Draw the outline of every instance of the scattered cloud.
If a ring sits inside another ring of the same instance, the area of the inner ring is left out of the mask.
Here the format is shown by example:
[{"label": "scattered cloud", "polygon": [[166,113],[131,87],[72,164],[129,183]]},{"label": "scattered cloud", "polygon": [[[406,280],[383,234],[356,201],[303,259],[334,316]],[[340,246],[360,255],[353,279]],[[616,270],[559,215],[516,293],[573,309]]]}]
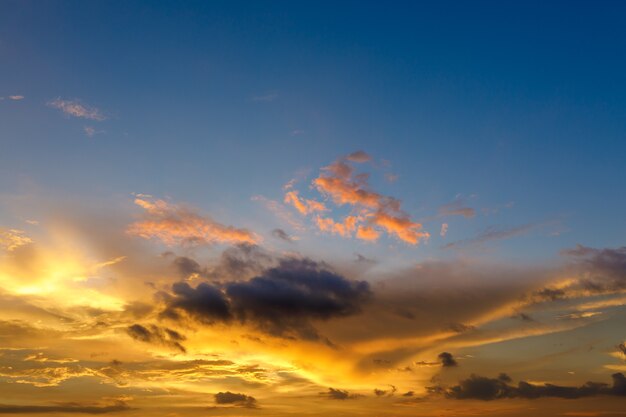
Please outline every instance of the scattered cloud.
[{"label": "scattered cloud", "polygon": [[516,386],[509,385],[510,379],[505,373],[497,378],[491,378],[475,375],[471,375],[468,379],[461,381],[458,385],[445,389],[438,387],[431,388],[431,392],[443,392],[448,398],[463,399],[494,400],[508,398],[518,398],[533,399],[545,397],[551,397],[573,399],[602,395],[621,396],[626,396],[626,377],[621,373],[612,374],[613,383],[612,387],[604,383],[588,382],[581,386],[575,387],[561,386],[550,384],[539,385],[522,381]]},{"label": "scattered cloud", "polygon": [[329,391],[320,393],[320,395],[328,398],[334,400],[342,400],[355,399],[360,397],[359,395],[350,393],[346,390],[336,389],[331,387],[327,389]]},{"label": "scattered cloud", "polygon": [[[368,182],[369,174],[365,173],[356,174],[352,163],[363,163],[371,160],[370,156],[362,151],[357,151],[346,156],[323,168],[320,175],[312,181],[312,185],[321,195],[329,199],[338,206],[349,206],[353,212],[339,221],[330,217],[317,215],[314,219],[315,225],[322,231],[346,237],[356,236],[360,240],[376,241],[383,231],[407,243],[415,245],[428,238],[429,234],[421,230],[423,225],[411,220],[409,215],[401,210],[401,202],[393,197],[387,197],[372,190]],[[285,196],[301,214],[306,215],[321,210],[312,210],[306,201],[294,201],[293,195],[294,191],[288,191]],[[323,204],[324,210],[329,209]]]},{"label": "scattered cloud", "polygon": [[440,232],[440,236],[443,237],[445,237],[447,233],[448,229],[448,225],[447,223],[443,223],[441,226]]},{"label": "scattered cloud", "polygon": [[278,239],[291,243],[293,243],[294,239],[288,234],[283,230],[279,228],[277,228],[272,230],[272,236],[273,236]]},{"label": "scattered cloud", "polygon": [[138,324],[134,324],[126,328],[127,334],[134,339],[143,342],[153,344],[162,345],[179,351],[185,354],[186,350],[182,345],[181,342],[187,338],[175,330],[164,328],[154,325],[149,325],[148,327]]},{"label": "scattered cloud", "polygon": [[291,205],[303,215],[305,215],[316,212],[322,212],[328,210],[324,204],[320,202],[310,199],[301,199],[299,196],[299,192],[295,190],[286,192],[284,199],[284,203]]},{"label": "scattered cloud", "polygon": [[89,137],[92,137],[97,134],[102,133],[102,131],[98,130],[91,126],[84,126],[83,129],[84,133]]},{"label": "scattered cloud", "polygon": [[480,245],[490,241],[508,239],[517,236],[525,234],[535,226],[532,224],[525,225],[508,228],[502,228],[493,226],[488,228],[484,231],[476,236],[475,237],[450,243],[444,246],[443,249],[449,249]]},{"label": "scattered cloud", "polygon": [[22,100],[25,98],[23,95],[11,95],[7,97],[11,100],[17,101]]},{"label": "scattered cloud", "polygon": [[0,228],[0,248],[8,251],[12,251],[22,246],[33,243],[32,239],[26,235],[24,231],[16,229],[8,229]]},{"label": "scattered cloud", "polygon": [[188,244],[235,243],[246,243],[253,244],[260,241],[260,237],[247,230],[221,224],[206,216],[202,216],[189,207],[169,203],[163,200],[158,200],[136,197],[134,203],[144,209],[144,219],[131,224],[127,232],[146,239],[155,238],[162,241],[167,245]]},{"label": "scattered cloud", "polygon": [[458,364],[456,360],[454,359],[453,355],[448,352],[443,352],[438,355],[438,359],[440,360],[442,366],[445,367],[456,367]]},{"label": "scattered cloud", "polygon": [[106,116],[97,108],[86,105],[77,100],[65,100],[58,98],[48,102],[47,106],[60,110],[65,114],[72,117],[82,118],[97,121],[101,121],[106,120]]},{"label": "scattered cloud", "polygon": [[224,405],[226,404],[249,408],[256,408],[256,400],[254,397],[243,394],[228,391],[224,392],[218,392],[215,396],[215,401],[217,404]]},{"label": "scattered cloud", "polygon": [[444,205],[439,208],[438,213],[441,216],[453,216],[458,215],[462,216],[466,218],[471,218],[475,217],[476,213],[475,209],[467,206],[466,207],[464,199],[457,197],[454,201],[448,204]]}]

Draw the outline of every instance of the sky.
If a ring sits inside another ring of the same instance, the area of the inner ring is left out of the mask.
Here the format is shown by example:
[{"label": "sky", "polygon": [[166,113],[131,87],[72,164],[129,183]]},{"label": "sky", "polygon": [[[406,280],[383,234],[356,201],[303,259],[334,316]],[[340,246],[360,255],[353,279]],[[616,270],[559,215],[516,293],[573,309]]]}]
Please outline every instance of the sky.
[{"label": "sky", "polygon": [[437,2],[43,1],[3,0],[0,9],[0,415],[239,416],[622,416],[626,394],[626,193],[626,5],[618,1]]}]

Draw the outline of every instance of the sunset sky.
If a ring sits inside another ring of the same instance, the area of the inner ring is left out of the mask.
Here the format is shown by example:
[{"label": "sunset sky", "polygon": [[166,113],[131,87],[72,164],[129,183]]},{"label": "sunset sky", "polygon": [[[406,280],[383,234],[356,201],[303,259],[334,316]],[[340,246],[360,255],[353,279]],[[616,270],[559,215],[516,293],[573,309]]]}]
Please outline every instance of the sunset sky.
[{"label": "sunset sky", "polygon": [[519,2],[74,1],[0,0],[0,415],[239,416],[512,416],[626,417],[626,48],[626,2]]}]

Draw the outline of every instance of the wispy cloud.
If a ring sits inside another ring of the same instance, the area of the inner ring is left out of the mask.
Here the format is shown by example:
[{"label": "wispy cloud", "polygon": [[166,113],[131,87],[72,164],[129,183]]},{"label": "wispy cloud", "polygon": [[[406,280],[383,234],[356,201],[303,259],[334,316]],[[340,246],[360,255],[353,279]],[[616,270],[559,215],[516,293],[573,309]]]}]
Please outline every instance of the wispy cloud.
[{"label": "wispy cloud", "polygon": [[79,100],[65,100],[58,98],[48,102],[47,105],[60,110],[65,114],[72,117],[82,118],[97,121],[101,121],[106,120],[106,116],[97,108],[89,106],[80,102]]},{"label": "wispy cloud", "polygon": [[475,217],[476,213],[475,209],[467,206],[463,198],[457,197],[454,201],[440,207],[437,213],[441,216],[451,216],[458,215],[462,216],[466,218],[470,218]]},{"label": "wispy cloud", "polygon": [[135,204],[144,209],[144,219],[134,223],[127,229],[130,234],[146,238],[156,238],[168,245],[185,244],[237,243],[248,243],[252,244],[260,242],[260,237],[247,230],[221,224],[205,216],[200,215],[192,209],[184,206],[169,203],[163,200],[154,200],[136,197]]},{"label": "wispy cloud", "polygon": [[448,225],[447,223],[443,223],[441,226],[440,232],[440,236],[443,237],[445,237],[447,233],[448,229]]},{"label": "wispy cloud", "polygon": [[525,234],[535,226],[533,223],[509,228],[502,228],[493,226],[488,228],[476,236],[471,238],[449,243],[442,248],[449,249],[483,244],[489,241],[506,239]]},{"label": "wispy cloud", "polygon": [[4,249],[8,251],[12,251],[22,246],[32,243],[34,241],[26,235],[24,231],[16,229],[6,229],[0,228],[0,248]]},{"label": "wispy cloud", "polygon": [[251,97],[250,100],[254,102],[271,102],[277,99],[279,95],[275,92],[268,92],[268,93],[261,95],[256,95]]}]

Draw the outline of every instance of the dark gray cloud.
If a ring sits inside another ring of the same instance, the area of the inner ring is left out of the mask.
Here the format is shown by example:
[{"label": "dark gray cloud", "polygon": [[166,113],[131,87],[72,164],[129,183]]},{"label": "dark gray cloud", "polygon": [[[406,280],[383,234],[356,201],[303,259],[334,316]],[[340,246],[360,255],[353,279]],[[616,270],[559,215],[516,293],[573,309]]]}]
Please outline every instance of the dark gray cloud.
[{"label": "dark gray cloud", "polygon": [[293,243],[293,240],[283,229],[277,228],[271,231],[272,235],[273,236],[281,240],[291,243]]},{"label": "dark gray cloud", "polygon": [[330,399],[337,400],[343,400],[354,399],[359,398],[359,395],[349,393],[348,391],[339,389],[331,388],[329,388],[327,392],[323,392],[319,394]]},{"label": "dark gray cloud", "polygon": [[386,396],[393,396],[397,390],[397,387],[393,385],[391,385],[389,390],[375,389],[374,388],[374,393],[377,397]]},{"label": "dark gray cloud", "polygon": [[451,353],[447,352],[443,352],[438,355],[438,359],[440,360],[442,366],[445,367],[456,367],[458,364]]},{"label": "dark gray cloud", "polygon": [[449,388],[431,387],[430,392],[444,393],[447,397],[457,399],[477,399],[485,401],[508,398],[517,398],[532,399],[548,397],[571,399],[604,395],[611,396],[626,396],[626,377],[621,373],[616,373],[612,375],[613,382],[612,386],[606,383],[588,382],[579,387],[562,386],[550,384],[538,385],[522,381],[516,386],[510,385],[511,380],[506,374],[502,374],[497,378],[490,378],[476,375],[472,375],[467,379],[462,381],[457,385]]},{"label": "dark gray cloud", "polygon": [[193,259],[183,256],[179,256],[174,259],[173,263],[179,274],[182,278],[187,278],[192,275],[196,274],[201,275],[206,275],[206,269],[202,268],[198,262]]},{"label": "dark gray cloud", "polygon": [[367,264],[372,265],[377,263],[377,261],[373,259],[371,259],[361,254],[357,253],[355,253],[356,258],[355,261],[357,263],[363,264]]},{"label": "dark gray cloud", "polygon": [[98,406],[94,405],[86,405],[79,403],[61,403],[53,405],[16,405],[0,404],[0,414],[21,414],[44,413],[72,413],[95,414],[101,414],[124,411],[132,409],[123,401],[118,401],[111,405]]},{"label": "dark gray cloud", "polygon": [[187,339],[185,336],[174,330],[167,328],[154,325],[149,325],[148,327],[138,324],[133,324],[126,329],[127,334],[133,338],[133,339],[147,343],[163,345],[180,351],[184,353],[187,349],[180,343]]},{"label": "dark gray cloud", "polygon": [[620,352],[625,356],[626,356],[626,344],[624,343],[620,343],[617,347]]},{"label": "dark gray cloud", "polygon": [[235,393],[228,391],[224,392],[218,392],[215,396],[215,403],[222,405],[230,404],[243,407],[252,408],[256,408],[256,400],[254,397],[239,393]]},{"label": "dark gray cloud", "polygon": [[310,320],[323,320],[355,314],[370,294],[369,285],[363,281],[351,281],[329,270],[326,265],[307,259],[288,258],[281,260],[277,266],[267,269],[259,275],[247,281],[235,281],[218,284],[201,283],[195,288],[184,282],[173,284],[172,293],[163,295],[168,306],[161,315],[180,320],[182,313],[201,323],[225,322],[234,319],[244,323],[251,323],[267,333],[282,337],[296,337],[313,340],[318,339],[319,335],[312,325]]}]

